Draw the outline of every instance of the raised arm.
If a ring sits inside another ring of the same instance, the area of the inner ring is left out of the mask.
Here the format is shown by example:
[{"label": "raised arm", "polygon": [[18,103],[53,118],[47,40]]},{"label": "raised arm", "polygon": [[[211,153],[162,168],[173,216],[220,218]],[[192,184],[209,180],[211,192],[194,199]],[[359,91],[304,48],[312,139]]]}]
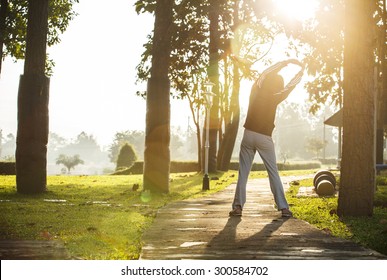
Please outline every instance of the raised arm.
[{"label": "raised arm", "polygon": [[268,74],[274,72],[272,73],[277,73],[283,68],[290,64],[294,64],[300,66],[301,68],[298,73],[294,76],[284,88],[284,89],[274,95],[282,95],[280,99],[285,99],[295,87],[301,80],[302,76],[303,76],[304,66],[302,63],[295,59],[290,59],[285,61],[279,62],[271,66],[265,70],[263,72],[257,80],[255,84],[259,87],[261,87],[263,82]]}]

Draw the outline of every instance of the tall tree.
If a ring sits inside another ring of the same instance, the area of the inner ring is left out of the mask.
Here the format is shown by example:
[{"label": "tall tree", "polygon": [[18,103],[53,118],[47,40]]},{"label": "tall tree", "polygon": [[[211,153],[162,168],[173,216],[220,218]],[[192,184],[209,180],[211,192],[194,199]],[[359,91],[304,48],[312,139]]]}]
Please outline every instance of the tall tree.
[{"label": "tall tree", "polygon": [[387,62],[386,64],[387,55],[386,51],[387,27],[386,25],[387,23],[386,0],[383,0],[377,13],[380,16],[379,25],[377,45],[377,60],[378,62],[377,67],[378,79],[379,77],[377,96],[377,121],[376,144],[376,164],[384,164],[384,127],[385,123],[387,123],[386,119],[387,115],[386,111],[387,107],[386,101],[387,97],[387,87],[386,89],[387,81],[386,77],[387,73]]},{"label": "tall tree", "polygon": [[49,0],[30,0],[28,7],[28,21],[24,73],[20,79],[18,98],[18,117],[16,157],[16,181],[17,191],[21,193],[39,193],[46,191],[47,146],[49,130],[48,119],[49,81],[45,74],[46,51],[48,27],[48,6]]},{"label": "tall tree", "polygon": [[[217,169],[217,158],[218,138],[218,134],[220,122],[219,117],[219,77],[220,45],[220,13],[223,0],[215,0],[208,2],[210,3],[209,10],[209,34],[210,38],[209,45],[209,63],[207,73],[209,81],[213,83],[214,85],[212,90],[214,94],[212,105],[210,111],[210,120],[209,127],[205,127],[202,135],[206,135],[206,130],[209,129],[209,146],[208,169],[209,172],[215,172]],[[205,144],[206,140],[201,143]]]},{"label": "tall tree", "polygon": [[338,202],[338,215],[343,216],[365,216],[373,214],[373,199],[375,187],[375,122],[374,59],[375,25],[373,19],[373,15],[376,10],[376,1],[348,0],[345,3],[344,79],[343,134],[343,149],[339,197]]},{"label": "tall tree", "polygon": [[146,128],[144,158],[144,162],[143,185],[145,190],[165,193],[169,192],[170,156],[170,151],[169,147],[170,141],[170,83],[168,75],[168,71],[170,62],[171,44],[171,39],[173,23],[172,16],[174,0],[156,0],[154,31],[152,49],[152,61],[150,73],[150,77],[148,81],[147,92]]}]

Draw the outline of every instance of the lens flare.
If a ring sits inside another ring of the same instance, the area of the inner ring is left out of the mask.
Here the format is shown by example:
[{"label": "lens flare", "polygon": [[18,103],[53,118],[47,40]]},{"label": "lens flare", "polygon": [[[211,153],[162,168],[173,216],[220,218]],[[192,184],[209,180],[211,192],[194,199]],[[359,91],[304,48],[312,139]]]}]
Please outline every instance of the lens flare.
[{"label": "lens flare", "polygon": [[318,1],[316,0],[273,0],[274,3],[277,8],[279,13],[283,16],[289,17],[300,21],[304,21],[314,17],[315,12],[318,7]]}]

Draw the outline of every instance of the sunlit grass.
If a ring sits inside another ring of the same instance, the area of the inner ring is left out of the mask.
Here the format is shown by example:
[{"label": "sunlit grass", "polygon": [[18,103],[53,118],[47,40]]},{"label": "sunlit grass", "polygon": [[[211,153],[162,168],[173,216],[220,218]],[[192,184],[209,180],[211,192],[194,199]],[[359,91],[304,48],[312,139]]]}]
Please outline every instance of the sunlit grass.
[{"label": "sunlit grass", "polygon": [[[338,201],[337,197],[304,197],[296,196],[300,187],[309,187],[313,188],[313,183],[311,179],[309,180],[301,180],[299,185],[292,185],[286,195],[287,199],[296,218],[304,220],[322,230],[334,236],[352,240],[377,251],[383,254],[387,254],[387,186],[378,185],[378,190],[375,195],[375,202],[374,215],[371,217],[364,217],[340,219],[337,214],[337,205]],[[378,178],[379,183],[381,181],[387,182],[384,178]]]},{"label": "sunlit grass", "polygon": [[[0,176],[0,239],[22,239],[33,240],[46,239],[63,241],[72,258],[87,259],[138,259],[142,245],[141,238],[143,233],[152,223],[158,209],[171,202],[188,198],[204,196],[217,192],[237,181],[237,171],[228,171],[209,175],[218,179],[210,181],[210,191],[202,192],[202,174],[194,173],[171,174],[170,193],[151,196],[149,201],[142,199],[141,192],[142,175],[106,176],[48,176],[47,192],[37,195],[21,195],[16,192],[16,176]],[[287,171],[281,172],[281,176],[311,174],[311,170],[303,171]],[[250,173],[250,179],[267,177],[267,173],[263,171]],[[134,184],[139,184],[140,188],[136,191],[131,190]]]},{"label": "sunlit grass", "polygon": [[35,196],[17,194],[15,187],[15,176],[0,176],[0,226],[1,224],[0,235],[2,239],[45,239],[62,240],[73,258],[90,259],[138,259],[141,248],[141,237],[143,232],[152,222],[158,209],[170,202],[191,197],[207,195],[225,188],[236,180],[236,172],[213,174],[220,179],[211,181],[211,191],[202,192],[202,175],[194,173],[176,174],[171,175],[170,193],[166,194],[155,195],[146,202],[142,200],[140,190],[132,191],[133,184],[141,184],[142,175],[120,176],[48,176],[47,192]]}]

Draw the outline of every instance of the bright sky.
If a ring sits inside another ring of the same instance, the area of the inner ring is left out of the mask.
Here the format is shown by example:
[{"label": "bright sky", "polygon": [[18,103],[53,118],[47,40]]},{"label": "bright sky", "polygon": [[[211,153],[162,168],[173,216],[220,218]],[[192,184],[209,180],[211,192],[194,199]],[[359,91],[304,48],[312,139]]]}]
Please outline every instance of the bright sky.
[{"label": "bright sky", "polygon": [[[108,6],[104,0],[94,0],[92,1],[82,1],[74,7],[79,14],[71,23],[67,31],[61,36],[62,42],[48,50],[50,56],[56,63],[50,85],[50,131],[70,139],[74,138],[83,131],[94,136],[101,145],[105,146],[111,143],[116,132],[127,130],[145,130],[145,101],[135,95],[136,91],[145,89],[145,85],[135,85],[135,68],[139,62],[142,51],[142,46],[146,41],[146,37],[153,28],[153,18],[147,14],[139,16],[134,12],[133,1],[123,0],[115,0]],[[9,58],[4,61],[0,84],[0,129],[3,129],[3,135],[10,133],[16,135],[17,119],[17,96],[19,81],[19,77],[23,72],[23,62],[14,63]],[[186,127],[189,116],[188,104],[178,101],[172,101],[171,112],[171,125]],[[294,11],[296,18],[302,9],[294,9],[290,7],[300,8],[299,4],[283,8],[289,12]],[[310,0],[293,0],[306,3],[315,2]],[[294,1],[275,0],[279,2],[286,3]],[[245,101],[241,100],[242,106]]]},{"label": "bright sky", "polygon": [[305,20],[310,18],[313,17],[315,11],[318,6],[318,0],[273,0],[277,8],[280,13],[287,16],[287,17],[294,18],[298,20]]},{"label": "bright sky", "polygon": [[[71,23],[67,31],[61,36],[62,42],[48,50],[49,54],[56,64],[50,83],[50,130],[68,138],[74,138],[82,131],[95,136],[100,144],[106,145],[111,143],[115,132],[125,130],[145,130],[145,101],[135,95],[136,91],[145,88],[140,85],[135,86],[135,68],[139,61],[142,50],[142,46],[146,41],[146,36],[152,30],[153,22],[151,16],[139,16],[134,12],[133,1],[123,0],[114,0],[114,4],[107,5],[105,0],[94,0],[92,1],[82,1],[74,7],[79,14]],[[19,75],[23,73],[23,62],[15,64],[7,58],[4,65],[0,82],[0,126],[4,134],[11,133],[16,134],[16,124],[17,96]]]}]

